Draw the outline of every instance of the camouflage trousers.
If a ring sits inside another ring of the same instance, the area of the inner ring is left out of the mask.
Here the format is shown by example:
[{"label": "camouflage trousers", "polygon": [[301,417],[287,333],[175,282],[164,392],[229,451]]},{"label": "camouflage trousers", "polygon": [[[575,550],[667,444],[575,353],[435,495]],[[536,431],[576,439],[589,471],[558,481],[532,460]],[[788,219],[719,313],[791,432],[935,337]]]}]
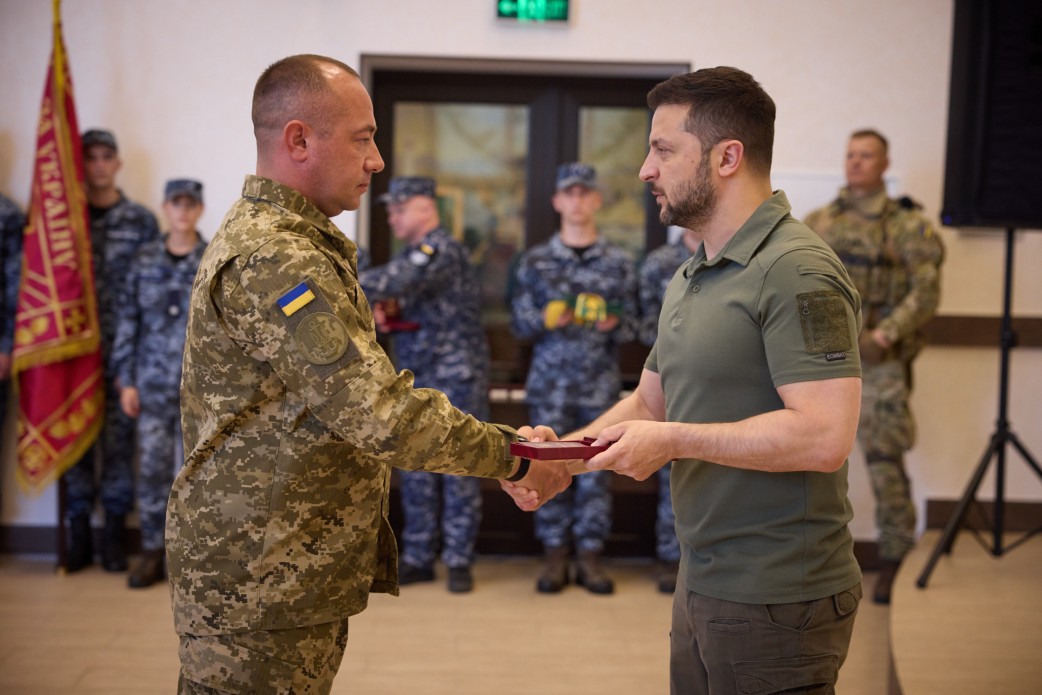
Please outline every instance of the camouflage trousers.
[{"label": "camouflage trousers", "polygon": [[[608,470],[577,475],[569,488],[546,503],[535,512],[535,534],[545,547],[561,547],[573,542],[579,551],[601,552],[611,528],[612,514],[611,478],[614,474]],[[529,412],[532,425],[547,425],[561,436],[592,421],[606,409],[548,403],[530,403]]]},{"label": "camouflage trousers", "polygon": [[658,498],[655,529],[656,535],[656,557],[660,560],[667,562],[677,562],[680,558],[680,549],[675,530],[675,516],[671,500],[670,477],[672,462],[670,462],[657,471],[658,493]]},{"label": "camouflage trousers", "polygon": [[473,564],[475,543],[481,520],[480,480],[473,477],[455,476],[419,471],[400,471],[400,487],[404,521],[401,539],[402,543],[401,562],[420,567],[430,567],[434,562],[440,530],[442,545],[441,560],[448,567],[461,567]]},{"label": "camouflage trousers", "polygon": [[[439,535],[441,543],[441,560],[448,567],[471,566],[474,561],[474,550],[482,516],[480,482],[479,478],[402,470],[399,478],[404,521],[401,537],[401,550],[400,561],[418,567],[430,567],[433,563],[438,549]],[[489,418],[488,389],[485,379],[428,379],[417,376],[417,386],[436,388],[444,392],[452,405],[484,421]]]},{"label": "camouflage trousers", "polygon": [[174,402],[162,404],[142,403],[140,416],[137,420],[137,431],[139,451],[139,466],[136,489],[141,532],[141,543],[144,550],[157,550],[163,548],[167,503],[174,479],[183,462],[183,457],[180,453],[181,429],[179,403]]},{"label": "camouflage trousers", "polygon": [[[131,511],[133,504],[133,463],[135,451],[134,421],[123,413],[119,405],[119,395],[112,386],[112,380],[106,377],[105,416],[103,425],[97,441],[81,458],[77,463],[64,473],[63,482],[66,487],[66,518],[91,514],[98,496],[107,515],[126,515]],[[100,460],[100,479],[97,478],[96,469]]]},{"label": "camouflage trousers", "polygon": [[906,365],[898,361],[886,361],[876,365],[863,365],[862,405],[858,433],[858,441],[864,453],[876,503],[876,523],[879,534],[879,555],[882,560],[899,561],[914,545],[915,523],[915,506],[911,496],[910,482],[904,464],[904,453],[913,446],[915,438],[915,426],[909,405],[909,392],[906,376]]},{"label": "camouflage trousers", "polygon": [[181,635],[179,652],[181,667],[178,689],[179,695],[211,695],[224,694],[247,695],[307,695],[329,693],[346,648],[348,637],[348,618],[339,621],[297,628],[210,636]]}]

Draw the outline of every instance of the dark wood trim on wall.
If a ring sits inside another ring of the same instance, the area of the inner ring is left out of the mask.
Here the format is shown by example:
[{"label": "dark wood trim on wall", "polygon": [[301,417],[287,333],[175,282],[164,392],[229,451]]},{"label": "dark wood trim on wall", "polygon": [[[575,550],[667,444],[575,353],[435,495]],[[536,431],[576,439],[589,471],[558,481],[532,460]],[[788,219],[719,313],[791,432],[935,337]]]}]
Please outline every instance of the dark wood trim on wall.
[{"label": "dark wood trim on wall", "polygon": [[[956,347],[996,347],[1000,345],[1001,317],[947,315],[949,316],[937,316],[926,325],[925,331],[929,345]],[[1015,347],[1042,347],[1042,318],[1013,318],[1011,328],[1016,338]]]}]

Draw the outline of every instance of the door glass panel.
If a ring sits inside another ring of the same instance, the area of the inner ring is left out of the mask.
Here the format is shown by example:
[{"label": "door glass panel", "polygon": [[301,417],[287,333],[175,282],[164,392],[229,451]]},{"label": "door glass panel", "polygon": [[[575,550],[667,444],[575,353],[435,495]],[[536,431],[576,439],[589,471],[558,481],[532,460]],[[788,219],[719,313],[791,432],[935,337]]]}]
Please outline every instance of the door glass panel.
[{"label": "door glass panel", "polygon": [[[482,300],[485,323],[508,323],[509,309],[506,304],[507,284],[514,256],[524,247],[524,210],[529,119],[527,107],[510,105],[413,102],[401,101],[394,104],[393,172],[397,176],[428,176],[436,181],[443,226],[466,244],[471,251],[471,260],[478,271],[483,295]],[[392,250],[397,251],[402,243],[393,239]]]},{"label": "door glass panel", "polygon": [[610,242],[628,250],[635,261],[641,260],[645,250],[645,185],[639,178],[639,171],[647,153],[647,140],[650,114],[646,108],[587,106],[579,110],[579,160],[596,167],[604,198],[604,205],[597,218],[598,231]]}]

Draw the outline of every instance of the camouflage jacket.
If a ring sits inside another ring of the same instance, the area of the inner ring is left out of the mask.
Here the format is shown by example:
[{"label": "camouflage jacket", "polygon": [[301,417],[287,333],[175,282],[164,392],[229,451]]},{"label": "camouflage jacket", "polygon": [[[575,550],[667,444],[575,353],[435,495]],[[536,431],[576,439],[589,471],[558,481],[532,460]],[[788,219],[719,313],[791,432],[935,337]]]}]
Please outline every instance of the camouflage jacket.
[{"label": "camouflage jacket", "polygon": [[[558,233],[548,242],[525,251],[517,267],[512,302],[512,330],[519,338],[534,340],[533,356],[526,383],[528,402],[561,403],[587,407],[602,407],[616,402],[621,385],[621,378],[618,363],[618,346],[635,338],[638,318],[636,277],[633,262],[625,251],[609,244],[601,238],[580,257],[562,242]],[[576,297],[581,293],[594,293],[603,297],[606,303],[618,307],[619,323],[612,331],[602,332],[592,327],[573,324],[549,331],[544,324],[544,308],[552,301]]]},{"label": "camouflage jacket", "polygon": [[193,251],[181,258],[174,258],[167,252],[165,237],[146,244],[136,253],[122,286],[117,312],[117,329],[110,360],[113,372],[120,380],[121,386],[137,388],[142,402],[178,404],[181,367],[187,322],[189,295],[206,243],[200,237]]},{"label": "camouflage jacket", "polygon": [[15,203],[4,196],[0,194],[0,304],[0,353],[12,353],[14,324],[21,270],[23,235],[27,221],[25,216]]},{"label": "camouflage jacket", "polygon": [[386,264],[360,273],[360,283],[370,302],[397,299],[401,310],[401,320],[418,323],[418,330],[394,333],[393,348],[396,365],[414,372],[417,385],[445,390],[446,386],[463,382],[486,383],[489,357],[487,341],[481,319],[480,294],[476,273],[468,260],[466,247],[439,227],[426,234],[423,239],[399,252]]},{"label": "camouflage jacket", "polygon": [[651,251],[645,258],[639,269],[639,293],[641,317],[639,335],[640,341],[649,346],[653,345],[657,337],[659,317],[666,288],[680,266],[693,255],[681,237],[672,243],[665,244]]},{"label": "camouflage jacket", "polygon": [[173,486],[168,506],[166,541],[176,631],[182,634],[217,634],[310,625],[337,620],[364,610],[370,591],[397,593],[397,551],[387,516],[391,465],[448,473],[504,478],[515,466],[506,444],[517,436],[511,430],[484,424],[452,408],[442,392],[413,388],[411,374],[397,374],[376,341],[372,313],[357,280],[355,245],[298,192],[263,177],[247,176],[242,198],[232,207],[204,254],[192,291],[182,377],[182,421],[186,461]]},{"label": "camouflage jacket", "polygon": [[888,199],[885,190],[864,198],[854,198],[844,187],[836,201],[808,215],[806,223],[830,245],[844,264],[862,299],[866,330],[880,329],[895,345],[895,354],[902,359],[911,359],[922,345],[921,329],[934,315],[939,302],[940,284],[940,268],[944,254],[942,242],[930,222],[910,199]]},{"label": "camouflage jacket", "polygon": [[90,228],[94,275],[97,297],[103,356],[109,356],[116,331],[117,311],[121,280],[125,278],[134,255],[142,245],[160,237],[157,221],[153,214],[144,207],[127,199],[120,191],[119,202],[108,208],[90,207]]}]

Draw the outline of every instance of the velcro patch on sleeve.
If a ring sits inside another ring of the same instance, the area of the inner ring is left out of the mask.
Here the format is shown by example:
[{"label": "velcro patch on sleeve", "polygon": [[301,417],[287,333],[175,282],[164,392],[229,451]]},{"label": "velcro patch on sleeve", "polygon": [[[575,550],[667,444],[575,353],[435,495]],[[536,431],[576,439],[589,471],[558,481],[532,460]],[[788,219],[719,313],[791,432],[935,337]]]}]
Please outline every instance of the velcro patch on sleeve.
[{"label": "velcro patch on sleeve", "polygon": [[830,290],[820,290],[812,292],[797,294],[797,308],[806,349],[809,354],[827,354],[844,353],[852,349],[851,331],[846,306],[839,292]]},{"label": "velcro patch on sleeve", "polygon": [[312,367],[323,379],[340,369],[345,360],[349,360],[356,356],[357,350],[351,340],[346,326],[320,291],[314,288],[309,280],[290,291],[308,299],[302,304],[298,304],[291,312],[287,312],[282,303],[285,296],[279,300],[280,307],[286,315],[287,326],[301,354],[311,363]]}]

